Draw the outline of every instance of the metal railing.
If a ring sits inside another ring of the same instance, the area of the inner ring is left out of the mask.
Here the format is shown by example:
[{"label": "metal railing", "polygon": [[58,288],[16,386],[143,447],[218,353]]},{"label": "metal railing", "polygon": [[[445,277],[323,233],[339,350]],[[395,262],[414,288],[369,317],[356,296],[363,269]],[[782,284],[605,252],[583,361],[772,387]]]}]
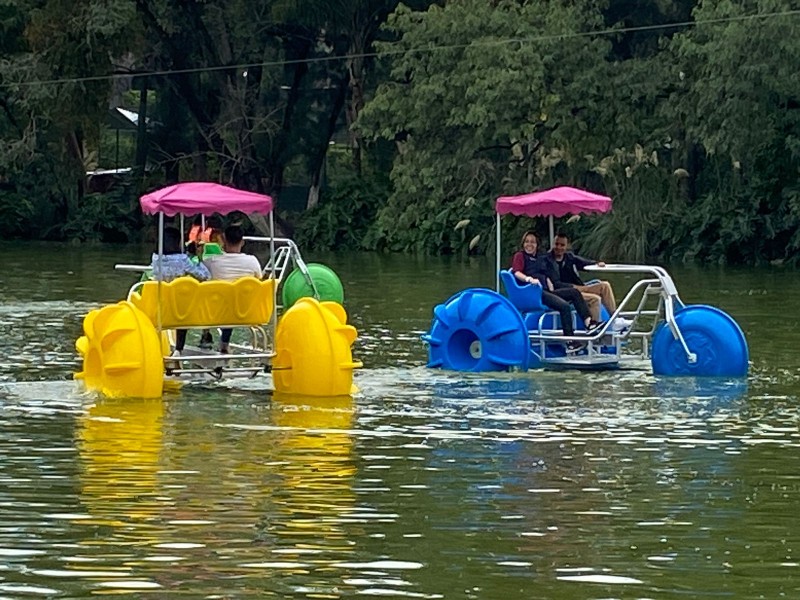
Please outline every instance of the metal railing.
[{"label": "metal railing", "polygon": [[[601,272],[642,273],[654,276],[636,282],[628,291],[614,312],[604,324],[590,333],[582,333],[568,336],[553,328],[544,329],[545,319],[557,313],[545,312],[539,317],[538,330],[529,331],[529,338],[534,349],[538,349],[540,356],[545,357],[545,346],[549,343],[561,343],[575,341],[586,343],[587,354],[591,357],[595,355],[600,356],[600,347],[604,348],[606,356],[610,347],[620,356],[624,342],[635,339],[640,345],[639,354],[644,358],[649,358],[652,337],[662,320],[666,323],[675,338],[680,342],[689,362],[694,363],[697,359],[696,354],[690,351],[675,319],[675,312],[685,306],[678,294],[676,286],[666,270],[659,266],[641,265],[609,264],[601,267],[595,265],[586,267],[586,270]],[[632,320],[629,327],[623,330],[614,330],[614,322],[618,317]],[[657,299],[655,307],[651,306],[653,296]],[[648,319],[651,319],[649,327],[644,326]]]}]

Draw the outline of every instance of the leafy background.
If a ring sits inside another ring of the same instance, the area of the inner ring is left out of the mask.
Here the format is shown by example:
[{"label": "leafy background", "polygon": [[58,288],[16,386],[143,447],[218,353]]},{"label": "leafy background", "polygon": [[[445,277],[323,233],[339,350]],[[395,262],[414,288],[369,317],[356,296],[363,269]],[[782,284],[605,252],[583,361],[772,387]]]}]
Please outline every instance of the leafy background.
[{"label": "leafy background", "polygon": [[[278,223],[305,247],[467,255],[493,251],[495,197],[569,184],[613,196],[613,212],[558,224],[574,237],[581,252],[615,261],[671,260],[722,263],[795,263],[798,248],[800,143],[796,73],[800,72],[800,11],[790,3],[768,0],[706,2],[653,0],[510,1],[283,0],[246,2],[141,0],[11,0],[0,4],[0,234],[4,237],[109,242],[138,241],[149,234],[135,202],[142,192],[180,180],[212,180],[274,195],[278,200]],[[532,226],[546,233],[545,221],[503,219],[509,253],[523,230]],[[108,119],[110,106],[131,109],[140,119],[122,131]],[[121,167],[126,172],[89,177],[86,173]]]}]

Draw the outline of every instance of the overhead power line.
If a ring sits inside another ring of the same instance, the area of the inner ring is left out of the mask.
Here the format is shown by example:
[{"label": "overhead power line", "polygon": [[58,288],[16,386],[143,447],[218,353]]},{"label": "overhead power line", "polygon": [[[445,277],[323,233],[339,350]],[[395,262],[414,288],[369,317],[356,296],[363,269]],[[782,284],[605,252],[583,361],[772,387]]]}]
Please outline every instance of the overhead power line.
[{"label": "overhead power line", "polygon": [[0,87],[18,86],[23,87],[41,85],[55,85],[71,83],[86,83],[127,78],[134,76],[146,76],[165,77],[173,75],[193,74],[233,70],[244,71],[254,68],[280,67],[308,63],[323,63],[362,58],[372,58],[408,54],[419,54],[479,47],[492,47],[518,43],[531,43],[556,40],[563,40],[587,37],[596,37],[641,32],[676,29],[685,29],[702,25],[709,25],[800,16],[800,9],[787,11],[737,16],[720,18],[621,28],[609,28],[601,30],[563,34],[548,34],[522,38],[510,38],[494,40],[482,40],[465,43],[447,45],[427,46],[423,48],[393,49],[380,52],[370,52],[354,54],[318,57],[290,60],[284,60],[178,69],[123,72],[93,76],[19,82],[1,82]]}]

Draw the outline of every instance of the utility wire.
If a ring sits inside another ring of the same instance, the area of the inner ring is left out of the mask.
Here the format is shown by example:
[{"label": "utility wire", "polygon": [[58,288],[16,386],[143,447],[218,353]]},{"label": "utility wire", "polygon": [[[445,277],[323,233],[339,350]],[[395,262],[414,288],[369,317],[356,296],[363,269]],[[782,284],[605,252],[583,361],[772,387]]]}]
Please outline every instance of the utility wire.
[{"label": "utility wire", "polygon": [[675,29],[681,29],[705,25],[724,24],[775,18],[800,16],[800,9],[787,11],[726,17],[696,21],[687,21],[663,24],[620,28],[610,28],[601,30],[563,34],[548,34],[525,38],[512,38],[497,40],[487,40],[449,45],[427,46],[423,48],[391,49],[385,51],[298,59],[235,64],[231,65],[147,71],[135,71],[94,76],[20,82],[0,82],[0,87],[26,87],[38,85],[54,85],[72,83],[86,83],[127,78],[134,76],[149,76],[162,77],[166,76],[259,68],[278,67],[308,63],[324,63],[361,58],[371,58],[393,56],[407,54],[418,54],[478,47],[493,47],[516,43],[531,43],[556,40],[564,40],[587,37],[596,37],[629,33]]}]

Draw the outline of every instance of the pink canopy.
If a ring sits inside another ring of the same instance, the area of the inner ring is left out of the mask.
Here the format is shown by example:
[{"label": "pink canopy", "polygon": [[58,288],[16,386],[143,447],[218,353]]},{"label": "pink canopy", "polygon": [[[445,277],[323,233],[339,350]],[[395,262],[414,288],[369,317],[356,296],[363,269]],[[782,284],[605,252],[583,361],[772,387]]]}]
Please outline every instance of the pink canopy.
[{"label": "pink canopy", "polygon": [[249,214],[267,214],[273,209],[273,201],[270,196],[237,189],[211,182],[185,182],[166,187],[140,197],[141,208],[145,214],[155,214],[161,212],[170,217],[177,214],[190,215],[202,214],[208,216],[217,213],[224,215],[234,211],[239,211]]},{"label": "pink canopy", "polygon": [[509,214],[532,217],[541,216],[560,217],[568,214],[591,213],[602,213],[611,210],[611,198],[571,187],[562,186],[538,192],[517,196],[506,196],[497,198],[496,207],[497,214]]}]

